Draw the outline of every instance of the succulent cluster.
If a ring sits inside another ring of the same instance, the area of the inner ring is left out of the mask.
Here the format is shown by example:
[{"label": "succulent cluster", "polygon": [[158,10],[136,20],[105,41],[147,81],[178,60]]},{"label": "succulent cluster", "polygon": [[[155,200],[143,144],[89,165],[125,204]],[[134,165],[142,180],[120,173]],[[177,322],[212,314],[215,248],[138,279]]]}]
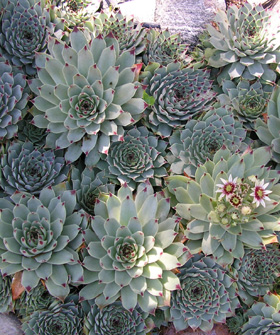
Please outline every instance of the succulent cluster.
[{"label": "succulent cluster", "polygon": [[189,325],[194,330],[198,328],[204,331],[211,331],[215,322],[225,322],[227,316],[231,316],[236,308],[240,305],[238,300],[234,283],[228,273],[211,258],[197,254],[187,262],[180,270],[179,278],[182,289],[172,293],[171,305],[169,311],[170,315],[170,319],[173,323],[177,331],[186,329]]},{"label": "succulent cluster", "polygon": [[116,7],[121,1],[43,0],[0,0],[0,309],[0,313],[14,312],[23,323],[22,328],[26,335],[157,335],[169,326],[179,331],[189,328],[211,332],[215,324],[227,324],[230,331],[238,335],[279,334],[279,294],[280,224],[280,122],[280,30],[270,28],[271,14],[261,5],[232,6],[226,11],[219,11],[214,22],[205,29],[194,49],[182,42],[181,36],[126,16]]},{"label": "succulent cluster", "polygon": [[67,177],[69,167],[65,165],[65,160],[63,156],[63,152],[59,151],[55,152],[52,150],[37,149],[31,142],[16,142],[10,144],[6,149],[6,153],[1,158],[1,165],[2,172],[0,175],[1,186],[7,194],[11,195],[16,191],[28,192],[32,194],[39,194],[42,190],[44,188],[63,182]]},{"label": "succulent cluster", "polygon": [[54,32],[54,27],[47,9],[45,8],[43,3],[36,0],[14,0],[10,1],[3,1],[4,6],[3,7],[0,19],[0,53],[13,64],[17,66],[22,66],[28,75],[35,75],[37,71],[35,65],[35,54],[38,52],[44,52],[47,48],[48,36]]},{"label": "succulent cluster", "polygon": [[220,78],[232,79],[242,77],[249,80],[254,80],[261,77],[264,81],[276,82],[276,73],[268,66],[271,64],[277,64],[280,60],[280,49],[279,40],[275,39],[275,31],[270,30],[271,18],[270,13],[260,5],[255,6],[249,3],[245,3],[242,7],[230,6],[225,14],[224,10],[217,12],[215,20],[216,26],[208,25],[207,29],[210,35],[210,40],[213,50],[211,57],[208,60],[208,64],[213,67],[220,68],[224,68]]},{"label": "succulent cluster", "polygon": [[122,307],[132,312],[138,303],[143,312],[153,313],[157,307],[167,304],[170,298],[170,292],[180,288],[179,278],[171,271],[184,263],[190,256],[188,250],[183,243],[174,241],[177,234],[175,229],[178,223],[178,217],[168,217],[170,209],[170,200],[159,194],[155,194],[152,187],[148,182],[138,185],[136,199],[134,201],[131,189],[125,184],[121,187],[116,195],[111,194],[105,195],[96,202],[95,209],[95,215],[91,220],[91,225],[85,232],[85,241],[88,246],[86,255],[83,261],[85,269],[85,286],[80,292],[80,299],[85,300],[96,298],[95,302],[101,308],[114,302],[121,296]]},{"label": "succulent cluster", "polygon": [[19,68],[13,66],[0,55],[0,139],[1,143],[4,139],[11,139],[17,134],[18,130],[18,123],[24,116],[26,112],[26,107],[28,99],[28,93],[26,88],[27,84],[25,76]]},{"label": "succulent cluster", "polygon": [[113,36],[106,40],[100,35],[94,39],[92,35],[89,41],[86,34],[76,28],[70,35],[71,47],[57,39],[51,39],[49,45],[50,55],[42,53],[36,55],[36,64],[39,68],[39,79],[34,79],[30,85],[31,89],[38,95],[35,99],[34,124],[40,128],[45,128],[48,133],[46,140],[46,146],[55,149],[66,149],[65,158],[68,163],[76,161],[83,153],[86,157],[85,161],[87,165],[94,165],[99,159],[100,153],[107,153],[112,141],[120,140],[124,133],[123,127],[135,123],[141,116],[146,104],[141,97],[143,90],[140,84],[134,81],[135,52],[125,51],[119,56],[119,43]]},{"label": "succulent cluster", "polygon": [[212,82],[209,78],[209,72],[200,69],[196,70],[192,68],[185,68],[181,69],[181,62],[175,61],[166,66],[162,66],[158,63],[152,63],[146,66],[142,75],[143,83],[148,85],[145,92],[147,96],[152,97],[153,103],[145,110],[145,125],[153,131],[163,137],[169,137],[174,129],[181,129],[189,119],[199,116],[211,108],[211,104],[216,94],[212,88]]},{"label": "succulent cluster", "polygon": [[247,314],[248,318],[248,322],[245,323],[242,328],[242,335],[249,335],[253,334],[257,335],[274,334],[278,334],[280,330],[279,314],[280,308],[280,300],[279,296],[271,294],[264,295],[263,302],[257,302],[248,310]]},{"label": "succulent cluster", "polygon": [[243,128],[240,122],[236,121],[233,114],[231,114],[224,108],[221,107],[208,112],[201,120],[189,120],[186,124],[183,130],[175,131],[169,139],[172,163],[171,166],[171,171],[176,174],[186,173],[187,175],[194,176],[196,170],[199,165],[204,164],[207,159],[212,159],[214,155],[221,147],[225,146],[233,153],[240,149],[246,136],[246,132]]},{"label": "succulent cluster", "polygon": [[260,249],[274,238],[275,231],[280,231],[278,215],[280,195],[277,183],[279,176],[277,172],[264,167],[271,157],[271,153],[264,148],[253,150],[241,155],[237,153],[233,154],[225,147],[216,152],[213,158],[197,168],[195,179],[181,176],[173,176],[167,177],[168,189],[175,197],[176,213],[186,220],[186,227],[185,234],[188,239],[187,245],[193,254],[202,251],[207,255],[213,255],[218,264],[225,265],[232,264],[235,258],[244,258],[245,247]]},{"label": "succulent cluster", "polygon": [[158,184],[161,184],[160,177],[167,176],[166,166],[166,162],[164,158],[166,154],[165,149],[168,143],[159,139],[150,132],[143,126],[137,128],[131,129],[125,132],[123,140],[112,144],[108,152],[107,156],[103,155],[102,159],[97,165],[101,170],[106,171],[105,173],[113,183],[125,183],[134,188],[136,187],[137,183],[145,182],[145,180],[150,179]]}]

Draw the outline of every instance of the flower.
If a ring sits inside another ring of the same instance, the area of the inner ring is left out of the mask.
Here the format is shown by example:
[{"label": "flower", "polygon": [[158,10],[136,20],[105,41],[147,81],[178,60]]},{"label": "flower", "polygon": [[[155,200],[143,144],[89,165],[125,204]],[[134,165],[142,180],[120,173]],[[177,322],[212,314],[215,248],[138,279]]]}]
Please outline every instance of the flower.
[{"label": "flower", "polygon": [[[271,152],[263,147],[241,154],[237,153],[233,154],[225,147],[216,152],[213,159],[198,167],[194,179],[183,176],[171,176],[166,178],[167,186],[173,200],[177,215],[182,216],[185,227],[186,244],[192,253],[197,253],[202,251],[207,255],[212,255],[217,262],[223,266],[232,264],[235,258],[243,258],[246,246],[256,249],[261,249],[275,238],[275,232],[280,230],[278,211],[280,207],[280,190],[277,183],[279,179],[279,171],[265,167],[271,158]],[[255,183],[265,198],[266,194],[264,186],[271,189],[271,202],[267,203],[265,207],[257,207],[251,191]],[[252,172],[258,177],[256,183],[251,181]],[[227,195],[233,188],[234,192]],[[249,207],[245,211],[244,206]],[[224,181],[220,183],[221,177]],[[224,211],[220,210],[224,206]],[[224,190],[225,186],[229,188]],[[217,193],[217,189],[221,191]]]},{"label": "flower", "polygon": [[232,175],[230,173],[228,180],[226,180],[222,178],[220,178],[223,184],[217,184],[216,186],[220,188],[215,191],[218,193],[222,193],[219,198],[220,201],[224,196],[228,199],[234,192],[236,188],[237,184],[236,185],[237,178],[236,176],[233,180],[232,177]]},{"label": "flower", "polygon": [[257,207],[261,204],[264,208],[266,206],[265,201],[271,201],[271,200],[267,195],[273,192],[271,191],[266,189],[269,184],[270,183],[265,183],[264,185],[264,180],[257,180],[253,189],[252,187],[253,192],[250,195],[254,197],[253,203],[256,203],[256,207]]}]

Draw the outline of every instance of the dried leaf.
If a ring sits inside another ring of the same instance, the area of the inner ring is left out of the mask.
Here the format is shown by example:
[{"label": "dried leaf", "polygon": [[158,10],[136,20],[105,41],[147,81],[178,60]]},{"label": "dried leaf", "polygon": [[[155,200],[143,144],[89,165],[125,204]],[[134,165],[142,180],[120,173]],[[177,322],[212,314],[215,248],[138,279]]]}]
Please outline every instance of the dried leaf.
[{"label": "dried leaf", "polygon": [[11,286],[12,293],[12,297],[14,301],[15,300],[19,299],[21,295],[24,291],[25,290],[21,283],[22,274],[22,270],[21,272],[18,272],[14,275]]}]

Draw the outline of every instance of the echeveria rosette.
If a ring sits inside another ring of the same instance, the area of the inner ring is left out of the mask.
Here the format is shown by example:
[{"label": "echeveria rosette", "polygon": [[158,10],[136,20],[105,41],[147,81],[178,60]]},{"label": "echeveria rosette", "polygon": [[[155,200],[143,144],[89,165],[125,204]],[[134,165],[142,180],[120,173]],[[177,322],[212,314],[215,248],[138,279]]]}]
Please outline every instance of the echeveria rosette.
[{"label": "echeveria rosette", "polygon": [[101,193],[115,193],[115,185],[110,183],[109,182],[108,177],[105,176],[105,171],[101,171],[96,168],[89,169],[88,167],[83,168],[79,167],[72,167],[71,174],[70,182],[67,187],[71,189],[76,191],[77,201],[77,205],[78,209],[82,208],[86,213],[90,215],[94,215],[95,202],[98,197]]},{"label": "echeveria rosette", "polygon": [[153,313],[157,307],[169,305],[170,301],[170,292],[180,288],[179,279],[172,271],[186,262],[190,255],[183,243],[174,241],[178,233],[175,228],[179,223],[178,217],[169,217],[170,207],[170,202],[168,198],[164,198],[161,194],[155,194],[150,184],[146,182],[138,186],[135,201],[131,190],[126,184],[119,189],[117,196],[110,194],[101,196],[96,203],[95,210],[95,215],[91,220],[91,227],[85,231],[85,240],[87,247],[87,253],[83,260],[84,268],[84,281],[86,285],[80,292],[80,300],[96,299],[95,301],[99,308],[103,308],[120,298],[124,308],[132,312],[138,303],[140,308],[145,312]]},{"label": "echeveria rosette", "polygon": [[225,67],[220,77],[224,77],[230,79],[242,77],[249,80],[254,80],[261,77],[263,81],[276,82],[276,73],[268,67],[272,64],[276,65],[280,59],[280,49],[279,40],[275,39],[275,31],[270,30],[271,18],[270,13],[260,5],[255,6],[249,3],[246,3],[240,8],[234,5],[229,7],[227,12],[220,10],[216,15],[215,23],[217,28],[209,24],[207,30],[211,36],[209,40],[214,49],[212,54],[207,63],[212,67],[219,68]]},{"label": "echeveria rosette", "polygon": [[112,143],[107,156],[103,155],[100,157],[102,158],[97,165],[98,168],[105,171],[106,176],[113,182],[117,184],[122,184],[126,183],[131,187],[135,189],[136,185],[149,179],[152,184],[161,185],[161,178],[167,175],[166,166],[167,168],[167,163],[165,159],[167,142],[164,141],[155,136],[144,126],[140,126],[126,131],[123,138],[123,141]]},{"label": "echeveria rosette", "polygon": [[145,65],[147,65],[151,62],[155,62],[160,64],[166,66],[170,63],[174,62],[175,60],[180,61],[185,67],[190,61],[186,55],[188,48],[187,44],[182,43],[181,36],[180,34],[172,34],[167,30],[149,29],[146,36],[146,48],[143,53],[142,58]]},{"label": "echeveria rosette", "polygon": [[196,70],[191,68],[185,68],[181,69],[181,63],[176,61],[169,64],[165,67],[157,63],[152,63],[147,66],[142,74],[143,83],[147,85],[145,93],[153,99],[153,103],[146,110],[144,116],[145,125],[157,134],[163,137],[169,137],[174,129],[179,129],[183,128],[187,121],[192,118],[200,115],[207,111],[211,108],[211,102],[215,98],[215,93],[212,89],[212,82],[209,78],[209,72],[200,69]]},{"label": "echeveria rosette", "polygon": [[261,249],[266,244],[271,242],[275,236],[275,232],[280,230],[278,211],[279,207],[280,194],[278,182],[279,178],[279,172],[265,166],[271,158],[271,152],[266,148],[262,147],[255,150],[249,150],[243,154],[235,153],[233,154],[224,146],[214,155],[213,160],[208,160],[202,165],[197,168],[194,179],[183,176],[171,176],[166,178],[168,189],[173,195],[172,201],[176,206],[176,213],[186,220],[186,227],[185,234],[188,240],[186,244],[192,253],[203,251],[205,255],[212,255],[217,262],[224,266],[233,263],[235,258],[243,258],[246,247]]},{"label": "echeveria rosette", "polygon": [[180,272],[178,275],[182,289],[172,292],[171,302],[171,306],[166,312],[169,321],[172,321],[177,331],[184,330],[190,326],[193,330],[200,329],[206,332],[211,331],[215,323],[225,323],[227,317],[233,315],[236,308],[240,307],[235,284],[227,271],[216,263],[211,257],[205,257],[201,254],[195,254],[184,266],[180,268]]},{"label": "echeveria rosette", "polygon": [[136,56],[142,53],[146,46],[145,35],[146,37],[146,31],[140,23],[136,22],[132,16],[131,17],[123,15],[120,10],[115,11],[111,11],[108,13],[103,12],[97,13],[89,20],[84,25],[96,36],[101,33],[104,36],[111,34],[117,39],[119,44],[120,52],[127,50],[134,50]]},{"label": "echeveria rosette", "polygon": [[23,142],[28,141],[32,143],[35,147],[44,147],[45,145],[45,141],[47,134],[45,130],[46,129],[36,127],[34,124],[33,118],[29,112],[25,117],[25,118],[18,122],[18,131],[17,136],[18,140],[19,140]]},{"label": "echeveria rosette", "polygon": [[230,332],[234,334],[235,335],[240,335],[242,334],[241,331],[243,325],[248,321],[248,317],[246,316],[245,311],[243,308],[238,308],[235,314],[235,315],[226,319],[226,324]]},{"label": "echeveria rosette", "polygon": [[235,260],[231,268],[231,272],[238,285],[238,294],[245,304],[249,306],[254,302],[257,297],[263,296],[272,290],[273,286],[280,275],[280,268],[279,264],[280,258],[280,251],[268,245],[264,250],[245,249],[245,253],[242,259],[235,259]]},{"label": "echeveria rosette", "polygon": [[6,149],[6,154],[2,155],[1,160],[1,175],[0,173],[1,186],[7,194],[11,195],[16,191],[20,191],[38,195],[43,188],[56,185],[66,180],[69,168],[66,164],[62,151],[44,150],[46,149],[37,148],[30,142],[12,142]]},{"label": "echeveria rosette", "polygon": [[47,44],[48,36],[55,31],[53,25],[50,21],[50,16],[48,10],[45,8],[43,3],[36,0],[14,0],[5,2],[0,20],[0,51],[6,59],[7,59],[17,66],[22,66],[27,75],[36,75],[36,68],[34,60],[36,52],[44,52],[47,48]]},{"label": "echeveria rosette", "polygon": [[29,292],[38,285],[40,279],[43,280],[50,294],[61,299],[67,296],[69,292],[69,283],[79,283],[83,281],[83,270],[78,258],[77,250],[83,242],[83,236],[82,232],[86,224],[85,217],[82,212],[73,212],[76,204],[76,195],[74,191],[66,191],[61,194],[57,195],[51,187],[43,189],[40,193],[39,198],[24,192],[15,192],[9,200],[2,198],[0,200],[0,216],[1,220],[0,231],[0,266],[3,277],[22,271],[22,278],[21,283],[25,289]]},{"label": "echeveria rosette", "polygon": [[63,304],[55,300],[49,307],[48,309],[35,311],[25,320],[22,325],[22,329],[25,335],[55,335],[60,334],[83,335],[83,321],[84,315],[81,307],[74,302],[70,301]]},{"label": "echeveria rosette", "polygon": [[3,277],[0,273],[0,313],[5,313],[10,311],[11,309],[12,311],[12,297],[11,286],[12,280],[10,276]]},{"label": "echeveria rosette", "polygon": [[199,165],[204,164],[207,159],[213,159],[214,154],[223,146],[226,146],[233,153],[242,148],[242,144],[246,137],[246,131],[242,128],[242,124],[234,118],[234,115],[229,113],[225,108],[221,107],[208,112],[201,120],[189,120],[186,124],[184,129],[175,131],[173,133],[169,140],[170,146],[170,150],[172,154],[168,156],[168,160],[172,160],[171,169],[172,173],[177,174],[187,173],[190,176],[194,176],[196,170]]},{"label": "echeveria rosette", "polygon": [[13,138],[18,133],[18,128],[17,124],[24,116],[27,108],[26,107],[28,100],[27,84],[25,76],[17,67],[11,66],[9,62],[4,60],[4,59],[0,54],[0,141]]},{"label": "echeveria rosette", "polygon": [[258,80],[251,84],[248,80],[241,79],[237,85],[232,81],[228,80],[223,81],[222,85],[222,89],[224,93],[218,95],[217,99],[222,106],[230,107],[235,116],[237,116],[243,124],[244,128],[251,130],[255,128],[254,124],[258,119],[262,119],[269,99],[273,90],[273,85],[264,85]]},{"label": "echeveria rosette", "polygon": [[[47,308],[57,299],[50,294],[41,282],[39,282],[37,286],[33,288],[30,292],[24,291],[19,298],[20,299],[15,300],[15,307],[16,315],[20,318],[27,318],[33,313],[36,311],[48,309]],[[8,277],[3,277],[6,278]]]},{"label": "echeveria rosette", "polygon": [[34,79],[30,85],[33,90],[38,96],[34,100],[34,124],[40,128],[46,128],[48,132],[46,140],[46,146],[55,149],[66,149],[65,158],[67,162],[74,162],[84,153],[86,157],[85,164],[91,166],[96,164],[99,159],[100,153],[107,153],[111,142],[121,140],[124,132],[123,127],[133,124],[140,119],[146,104],[142,98],[143,90],[141,84],[134,81],[135,71],[133,67],[135,60],[135,55],[133,51],[125,51],[119,56],[119,46],[117,40],[113,37],[105,39],[100,35],[94,39],[91,33],[88,41],[87,34],[75,28],[70,35],[71,48],[63,42],[56,39],[50,39],[49,46],[50,55],[41,52],[36,55],[36,63],[39,68],[38,73],[39,79]]},{"label": "echeveria rosette", "polygon": [[138,306],[131,311],[125,310],[120,301],[117,301],[101,309],[99,309],[97,305],[93,304],[90,311],[86,316],[85,321],[85,327],[87,335],[121,335],[125,334],[130,335],[142,335],[146,334],[149,330],[145,323],[148,313],[144,313]]},{"label": "echeveria rosette", "polygon": [[280,330],[280,296],[276,295],[270,293],[264,296],[263,301],[259,302],[255,302],[250,309],[246,313],[248,320],[243,326],[241,330],[241,335],[266,335],[268,334],[275,335],[279,334]]},{"label": "echeveria rosette", "polygon": [[257,135],[262,142],[270,147],[272,151],[272,160],[279,164],[280,162],[280,136],[279,132],[280,122],[280,87],[277,85],[274,90],[269,101],[266,109],[264,110],[267,115],[266,122],[257,118],[255,126]]}]

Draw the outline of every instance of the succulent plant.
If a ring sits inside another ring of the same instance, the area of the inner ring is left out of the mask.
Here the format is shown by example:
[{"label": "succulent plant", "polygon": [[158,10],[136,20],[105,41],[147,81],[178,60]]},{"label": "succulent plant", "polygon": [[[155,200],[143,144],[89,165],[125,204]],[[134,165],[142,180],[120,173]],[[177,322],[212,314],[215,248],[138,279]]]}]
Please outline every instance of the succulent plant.
[{"label": "succulent plant", "polygon": [[50,187],[42,190],[38,198],[27,193],[21,192],[15,192],[10,199],[0,198],[0,217],[1,221],[0,230],[0,266],[3,277],[22,271],[21,285],[29,292],[38,285],[40,279],[43,280],[50,294],[61,299],[67,296],[69,292],[69,283],[75,283],[82,282],[83,278],[83,270],[81,265],[78,261],[78,255],[75,250],[83,243],[83,237],[82,232],[86,224],[83,212],[73,212],[76,204],[76,195],[74,191],[56,192]]},{"label": "succulent plant", "polygon": [[10,311],[12,306],[12,298],[11,285],[12,281],[10,276],[2,277],[4,276],[0,275],[0,313],[5,313]]},{"label": "succulent plant", "polygon": [[0,175],[1,186],[7,194],[13,194],[16,190],[33,194],[39,194],[43,188],[61,183],[67,178],[67,174],[69,170],[69,166],[66,166],[62,150],[56,152],[55,154],[53,150],[46,150],[34,147],[34,145],[30,142],[13,142],[6,149],[7,153],[1,157],[1,168],[2,172]]},{"label": "succulent plant", "polygon": [[241,79],[236,86],[233,81],[227,80],[223,81],[222,88],[224,93],[217,96],[217,98],[222,106],[230,107],[232,111],[239,119],[243,123],[245,128],[250,129],[254,129],[254,122],[259,119],[261,119],[264,113],[267,104],[273,90],[273,85],[264,85],[258,80],[251,84],[248,80]]},{"label": "succulent plant", "polygon": [[220,10],[216,15],[215,22],[216,28],[209,24],[207,28],[210,35],[210,42],[214,48],[213,53],[208,60],[210,66],[218,68],[224,67],[223,73],[219,77],[229,79],[242,77],[249,80],[253,80],[257,78],[262,78],[262,80],[275,82],[276,78],[276,73],[270,68],[270,64],[275,64],[279,63],[280,57],[279,41],[275,39],[275,31],[270,30],[271,18],[270,13],[260,5],[255,6],[249,3],[245,3],[242,7],[232,6],[228,8],[227,12]]},{"label": "succulent plant", "polygon": [[226,317],[233,315],[235,309],[241,306],[237,297],[235,285],[228,273],[210,257],[205,257],[201,254],[195,254],[184,266],[180,268],[180,272],[178,275],[182,289],[172,292],[171,305],[167,312],[168,320],[172,321],[177,331],[184,330],[190,326],[193,330],[200,329],[205,332],[213,330],[214,322],[222,323],[226,321]]},{"label": "succulent plant", "polygon": [[186,262],[190,255],[183,243],[174,240],[178,233],[175,229],[179,222],[178,217],[169,217],[170,205],[169,199],[158,193],[154,194],[152,186],[148,182],[138,185],[135,201],[131,190],[125,183],[119,190],[117,195],[105,194],[97,200],[95,207],[95,215],[91,221],[91,227],[85,231],[85,240],[87,247],[87,253],[82,261],[85,267],[84,280],[85,286],[80,292],[80,300],[96,298],[95,303],[101,308],[115,302],[119,297],[124,308],[132,312],[138,303],[140,308],[145,312],[154,312],[157,307],[169,304],[170,292],[180,288],[178,277],[171,271]]},{"label": "succulent plant", "polygon": [[76,191],[77,201],[77,205],[79,209],[82,208],[86,213],[90,215],[94,215],[95,201],[101,193],[115,193],[115,184],[110,184],[107,177],[105,177],[105,172],[100,170],[96,168],[90,169],[86,166],[84,169],[80,167],[78,168],[72,167],[71,176],[71,182],[69,188]]},{"label": "succulent plant", "polygon": [[84,316],[81,307],[73,302],[68,302],[63,304],[55,300],[46,310],[36,311],[30,315],[28,319],[23,322],[22,327],[25,335],[53,335],[62,334],[83,335],[83,318]]},{"label": "succulent plant", "polygon": [[255,302],[246,314],[249,317],[248,322],[245,323],[242,328],[242,335],[263,335],[272,334],[270,335],[276,334],[275,335],[279,334],[280,330],[279,311],[280,313],[280,297],[271,293],[264,296],[263,302]]},{"label": "succulent plant", "polygon": [[45,144],[46,137],[47,135],[45,129],[36,127],[34,124],[33,118],[29,112],[25,117],[25,118],[18,122],[18,131],[17,135],[19,140],[23,142],[28,141],[32,143],[35,147],[43,147]]},{"label": "succulent plant", "polygon": [[265,250],[246,249],[242,259],[235,259],[235,260],[231,268],[231,272],[238,285],[239,292],[239,296],[246,305],[250,306],[255,301],[255,297],[263,296],[272,290],[273,286],[276,282],[276,280],[280,275],[280,267],[279,263],[280,259],[280,251],[268,245]]},{"label": "succulent plant", "polygon": [[226,323],[229,330],[229,331],[235,335],[240,335],[242,334],[241,329],[244,324],[248,321],[248,319],[245,314],[245,312],[241,307],[239,310],[238,308],[235,314],[235,315],[226,319]]},{"label": "succulent plant", "polygon": [[224,266],[233,263],[235,258],[242,258],[245,253],[244,246],[260,250],[266,244],[273,240],[276,231],[280,229],[278,212],[279,208],[280,193],[277,184],[279,177],[278,171],[269,169],[265,166],[271,158],[271,152],[263,147],[253,150],[249,150],[241,155],[237,153],[232,154],[226,147],[222,147],[214,156],[213,160],[209,160],[197,168],[194,179],[182,176],[175,176],[167,177],[168,190],[174,194],[177,214],[186,220],[186,226],[185,235],[188,240],[186,244],[192,253],[203,251],[205,255],[212,255],[217,262]]},{"label": "succulent plant", "polygon": [[270,100],[265,111],[267,114],[267,118],[266,122],[257,118],[255,126],[257,135],[262,142],[270,147],[272,151],[272,158],[276,163],[280,164],[280,138],[279,134],[280,116],[280,87],[276,86],[273,92]]},{"label": "succulent plant", "polygon": [[142,335],[146,334],[149,330],[145,324],[145,320],[148,314],[143,312],[137,307],[131,311],[124,309],[121,302],[118,301],[104,307],[103,309],[99,309],[96,305],[92,305],[92,307],[90,311],[87,315],[85,319],[85,327],[87,335],[121,335],[125,334],[130,335]]},{"label": "succulent plant", "polygon": [[[23,318],[28,318],[33,312],[41,310],[45,310],[54,302],[56,298],[49,294],[47,290],[41,282],[39,282],[37,286],[33,288],[30,292],[25,291],[21,294],[20,298],[15,301],[15,307],[17,314],[18,317]],[[3,277],[6,278],[8,277]]]},{"label": "succulent plant", "polygon": [[117,39],[119,44],[120,52],[127,50],[135,50],[135,54],[136,56],[143,52],[145,48],[145,42],[146,30],[142,26],[142,24],[136,22],[133,17],[124,16],[119,9],[118,11],[111,11],[108,13],[102,12],[94,15],[91,20],[88,20],[85,25],[97,37],[100,33],[104,36],[111,34]]},{"label": "succulent plant", "polygon": [[11,66],[9,62],[4,60],[4,59],[0,54],[0,141],[13,138],[17,133],[18,129],[17,125],[21,118],[25,115],[28,98],[28,93],[26,88],[27,84],[24,74],[19,71],[21,70]]},{"label": "succulent plant", "polygon": [[144,84],[148,86],[145,92],[146,96],[152,97],[153,103],[146,109],[144,119],[146,126],[163,137],[169,137],[173,130],[183,128],[187,121],[192,118],[200,115],[209,110],[212,102],[216,93],[212,89],[212,81],[209,80],[209,72],[200,69],[196,70],[189,68],[185,68],[181,69],[181,63],[177,61],[169,64],[165,67],[157,63],[152,63],[147,66],[141,76]]},{"label": "succulent plant", "polygon": [[187,175],[194,176],[198,165],[204,164],[207,159],[212,159],[215,153],[224,145],[232,152],[235,152],[241,148],[246,137],[246,132],[242,127],[241,123],[235,120],[234,115],[229,113],[225,108],[221,107],[208,112],[201,120],[189,120],[186,124],[184,129],[175,131],[169,139],[170,149],[172,155],[168,157],[173,161],[171,165],[171,171],[176,174],[182,174],[184,171]]},{"label": "succulent plant", "polygon": [[160,178],[167,175],[165,158],[165,149],[168,143],[155,137],[146,127],[142,126],[136,128],[136,127],[125,132],[123,139],[123,141],[115,142],[111,145],[107,156],[104,155],[97,165],[98,168],[105,171],[106,176],[108,176],[111,181],[117,184],[120,183],[126,183],[131,187],[135,189],[137,184],[143,182],[151,178],[150,182],[161,185],[161,181]]},{"label": "succulent plant", "polygon": [[34,79],[30,84],[31,88],[39,96],[34,99],[34,124],[40,128],[47,128],[46,146],[55,149],[66,149],[65,158],[67,162],[74,162],[84,153],[86,157],[84,162],[90,166],[96,164],[100,157],[100,153],[107,153],[111,142],[120,140],[124,132],[123,127],[133,124],[141,118],[141,114],[145,108],[146,104],[142,98],[143,90],[139,82],[134,82],[134,69],[135,57],[134,52],[126,51],[119,55],[119,48],[117,40],[113,37],[105,39],[100,35],[94,39],[91,35],[89,42],[86,38],[87,34],[75,28],[70,36],[71,47],[59,40],[52,38],[49,43],[50,56],[42,52],[36,55],[36,64],[40,68],[38,72],[39,79]]},{"label": "succulent plant", "polygon": [[179,61],[186,66],[190,61],[186,54],[188,49],[188,45],[182,42],[180,34],[171,34],[167,29],[165,30],[149,29],[147,33],[146,40],[146,48],[142,54],[142,58],[145,65],[147,65],[151,62],[155,62],[165,66],[175,61]]},{"label": "succulent plant", "polygon": [[41,52],[47,50],[47,44],[48,36],[54,32],[53,24],[51,23],[49,14],[43,3],[36,0],[15,0],[7,1],[5,0],[0,19],[0,53],[15,65],[22,66],[25,71],[28,75],[36,75],[36,69],[34,61],[36,51],[37,52]]}]

